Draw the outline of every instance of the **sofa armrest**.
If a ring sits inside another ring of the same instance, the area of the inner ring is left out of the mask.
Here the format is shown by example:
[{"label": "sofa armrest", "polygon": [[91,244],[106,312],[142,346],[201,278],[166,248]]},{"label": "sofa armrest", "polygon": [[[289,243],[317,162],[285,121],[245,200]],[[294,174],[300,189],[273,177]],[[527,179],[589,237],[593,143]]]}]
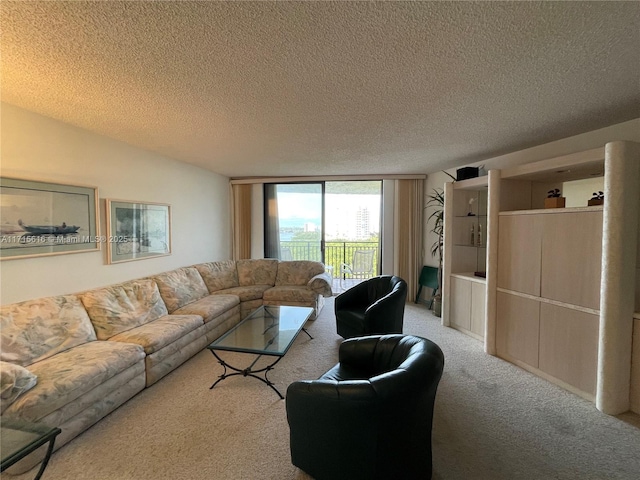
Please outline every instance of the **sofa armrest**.
[{"label": "sofa armrest", "polygon": [[328,297],[332,296],[332,280],[330,274],[326,273],[317,274],[308,281],[307,285],[312,291],[325,297]]}]

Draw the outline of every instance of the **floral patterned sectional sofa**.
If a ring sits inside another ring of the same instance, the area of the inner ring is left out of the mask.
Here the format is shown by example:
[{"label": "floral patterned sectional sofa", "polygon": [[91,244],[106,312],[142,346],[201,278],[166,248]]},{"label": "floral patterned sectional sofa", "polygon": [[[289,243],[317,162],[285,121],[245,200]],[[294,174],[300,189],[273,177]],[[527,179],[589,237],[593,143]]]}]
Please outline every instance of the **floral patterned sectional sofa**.
[{"label": "floral patterned sectional sofa", "polygon": [[[331,296],[331,279],[320,262],[259,259],[204,263],[167,272],[154,276],[77,294],[44,298],[3,306],[0,310],[0,357],[2,381],[1,398],[2,419],[22,420],[60,427],[62,431],[56,441],[56,450],[142,390],[156,382],[213,341],[261,305],[293,305],[314,307],[314,320],[324,304],[324,296]],[[37,463],[39,455],[31,455],[11,468],[9,473],[22,473]]]}]

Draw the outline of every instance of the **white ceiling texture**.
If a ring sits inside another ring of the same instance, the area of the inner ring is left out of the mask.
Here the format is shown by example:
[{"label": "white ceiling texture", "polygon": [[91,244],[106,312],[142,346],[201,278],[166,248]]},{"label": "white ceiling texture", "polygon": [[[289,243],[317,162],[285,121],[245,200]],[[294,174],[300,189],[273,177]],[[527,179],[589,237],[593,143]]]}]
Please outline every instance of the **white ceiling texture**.
[{"label": "white ceiling texture", "polygon": [[202,1],[15,2],[3,0],[0,5],[2,101],[231,177],[426,173],[455,167],[640,117],[640,2],[224,2]]}]

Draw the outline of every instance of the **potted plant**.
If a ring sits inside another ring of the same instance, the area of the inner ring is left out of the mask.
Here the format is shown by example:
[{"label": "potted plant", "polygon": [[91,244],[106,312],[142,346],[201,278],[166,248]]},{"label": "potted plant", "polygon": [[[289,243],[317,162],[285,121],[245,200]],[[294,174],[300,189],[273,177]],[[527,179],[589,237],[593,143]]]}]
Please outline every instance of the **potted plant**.
[{"label": "potted plant", "polygon": [[560,190],[556,188],[548,191],[548,195],[544,203],[544,208],[564,208],[566,199],[561,196]]},{"label": "potted plant", "polygon": [[[444,206],[445,202],[443,189],[434,188],[431,194],[427,196],[426,208],[432,207],[434,209],[427,219],[427,224],[433,221],[433,226],[430,231],[436,234],[437,238],[431,246],[431,255],[438,258],[438,287],[434,293],[433,308],[434,315],[441,317],[442,295],[443,256],[444,226]],[[442,172],[452,179],[452,182],[456,182],[456,177],[443,170]]]},{"label": "potted plant", "polygon": [[588,206],[601,205],[603,205],[604,201],[604,194],[602,191],[598,191],[593,193],[593,197],[589,200],[588,201]]},{"label": "potted plant", "polygon": [[444,192],[440,189],[434,189],[432,193],[427,197],[426,207],[433,207],[434,209],[427,219],[427,224],[433,221],[433,225],[430,231],[437,235],[437,238],[431,246],[431,255],[438,258],[438,287],[434,293],[433,308],[434,313],[437,317],[441,315],[442,297],[441,299],[442,276],[443,252],[444,214]]}]

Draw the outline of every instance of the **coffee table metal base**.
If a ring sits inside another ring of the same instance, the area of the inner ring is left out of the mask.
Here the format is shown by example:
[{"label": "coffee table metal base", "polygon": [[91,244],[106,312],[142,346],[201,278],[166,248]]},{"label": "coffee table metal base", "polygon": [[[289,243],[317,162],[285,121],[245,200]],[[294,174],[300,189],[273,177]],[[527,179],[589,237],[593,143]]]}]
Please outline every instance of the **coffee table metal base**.
[{"label": "coffee table metal base", "polygon": [[[218,361],[219,364],[223,366],[224,370],[223,374],[213,383],[210,389],[213,389],[218,383],[227,378],[240,375],[252,377],[264,383],[275,391],[282,400],[284,397],[271,381],[267,377],[269,371],[284,357],[278,356],[274,362],[267,366],[253,371],[254,366],[263,355],[258,355],[252,363],[248,367],[241,369],[235,367],[227,363],[217,355],[215,350],[211,350],[212,353]],[[302,330],[308,335],[311,340],[313,338],[306,329],[302,327]],[[264,379],[260,376],[256,375],[256,373],[264,373]],[[227,368],[235,372],[227,374]]]},{"label": "coffee table metal base", "polygon": [[[277,393],[281,400],[285,398],[282,395],[274,385],[267,377],[268,373],[283,357],[276,357],[276,360],[268,366],[255,370],[251,369],[262,356],[260,354],[248,368],[240,369],[230,365],[223,360],[212,350],[213,354],[224,369],[224,373],[220,375],[218,379],[209,389],[213,389],[218,383],[227,378],[239,375],[252,377],[257,379],[269,386]],[[264,372],[264,379],[255,373],[261,373]],[[227,374],[227,369],[233,370],[236,373],[231,373]]]},{"label": "coffee table metal base", "polygon": [[[34,480],[39,480],[42,476],[47,466],[53,451],[55,442],[57,435],[61,433],[61,429],[57,428],[41,427],[39,432],[33,430],[34,425],[25,424],[26,431],[35,433],[37,438],[32,441],[16,452],[12,452],[7,458],[3,458],[0,467],[0,472],[2,472],[22,459],[43,445],[48,442],[47,450],[44,458],[41,463]],[[2,432],[2,436],[11,437],[10,431],[15,430],[19,431],[22,427],[18,425],[14,425],[10,422],[3,422],[5,432]],[[7,442],[7,448],[9,445]],[[11,440],[7,439],[8,442]]]}]

